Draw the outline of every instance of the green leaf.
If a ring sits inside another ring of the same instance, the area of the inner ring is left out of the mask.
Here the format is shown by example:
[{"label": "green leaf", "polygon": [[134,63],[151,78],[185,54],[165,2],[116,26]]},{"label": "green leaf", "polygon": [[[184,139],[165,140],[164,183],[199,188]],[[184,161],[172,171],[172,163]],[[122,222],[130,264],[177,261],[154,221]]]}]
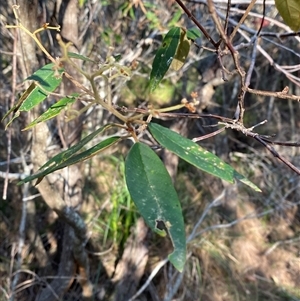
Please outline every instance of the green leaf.
[{"label": "green leaf", "polygon": [[186,37],[186,30],[182,28],[178,27],[174,27],[167,33],[163,41],[161,46],[158,50],[155,56],[152,66],[152,70],[150,76],[150,81],[149,85],[150,87],[150,91],[153,92],[161,81],[165,75],[171,65],[172,65],[173,69],[178,70],[181,68],[188,54],[190,46],[188,39]]},{"label": "green leaf", "polygon": [[275,4],[280,14],[285,22],[292,30],[297,31],[300,29],[300,1],[298,0],[275,0]]},{"label": "green leaf", "polygon": [[179,200],[171,179],[164,165],[155,152],[150,148],[144,144],[138,142],[132,146],[126,159],[125,164],[125,176],[128,189],[131,196],[141,215],[152,230],[163,236],[169,234],[173,244],[174,249],[173,253],[169,254],[169,261],[181,272],[184,266],[186,258],[186,242],[183,218]]},{"label": "green leaf", "polygon": [[186,34],[186,30],[182,28],[181,27],[181,32],[180,39],[175,55],[171,64],[171,68],[176,71],[180,70],[181,68],[184,64],[189,52],[190,48],[190,42],[187,37]]},{"label": "green leaf", "polygon": [[29,87],[22,95],[16,105],[7,112],[3,118],[3,119],[7,117],[11,112],[14,112],[14,116],[12,118],[8,123],[6,127],[11,124],[13,120],[19,116],[21,111],[28,111],[37,105],[42,101],[47,98],[48,94],[54,91],[58,87],[62,80],[62,76],[63,69],[57,70],[54,69],[54,64],[52,63],[42,67],[29,77],[25,80],[32,80],[34,81]]},{"label": "green leaf", "polygon": [[14,119],[18,117],[20,113],[19,109],[20,107],[27,98],[32,92],[35,88],[36,87],[35,83],[32,83],[27,89],[21,96],[17,103],[5,114],[1,121],[2,121],[7,117],[13,112],[15,113],[12,119],[7,123],[6,128],[11,124]]},{"label": "green leaf", "polygon": [[167,33],[163,41],[161,46],[158,50],[155,56],[152,66],[152,70],[150,76],[150,91],[153,92],[161,81],[168,70],[171,64],[180,40],[180,27],[174,27]]},{"label": "green leaf", "polygon": [[159,27],[160,21],[160,20],[154,12],[148,11],[147,10],[145,17],[146,15],[147,20],[149,21],[148,25],[149,29],[154,28],[155,28]]},{"label": "green leaf", "polygon": [[33,127],[39,123],[42,122],[46,121],[55,117],[64,109],[69,105],[74,103],[79,95],[78,93],[73,93],[72,95],[68,96],[65,97],[61,99],[56,103],[52,105],[49,109],[40,116],[30,123],[24,130],[27,130]]},{"label": "green leaf", "polygon": [[[65,167],[84,161],[90,158],[103,151],[114,144],[120,141],[120,137],[115,136],[106,139],[97,144],[90,148],[79,153],[76,152],[81,149],[85,145],[83,142],[88,140],[87,137],[83,139],[76,145],[67,150],[60,153],[51,159],[45,164],[41,167],[39,171],[35,174],[27,177],[18,184],[22,184],[33,180],[38,178],[38,183],[47,175]],[[94,135],[92,138],[89,134],[89,140],[96,136]],[[102,127],[101,130],[103,131],[105,127]],[[99,134],[100,129],[96,132]]]},{"label": "green leaf", "polygon": [[192,41],[196,40],[196,39],[201,37],[201,31],[199,30],[200,29],[195,27],[187,30],[187,34],[186,34],[188,39],[192,40]]},{"label": "green leaf", "polygon": [[79,7],[82,8],[86,1],[87,0],[79,0]]},{"label": "green leaf", "polygon": [[164,147],[171,151],[184,160],[189,163],[204,171],[222,179],[233,184],[235,179],[240,181],[249,186],[256,191],[262,192],[258,187],[236,171],[229,165],[223,161],[218,157],[212,153],[204,149],[200,146],[194,142],[182,136],[177,133],[159,125],[155,123],[150,123],[148,126],[151,133],[156,140]]},{"label": "green leaf", "polygon": [[67,160],[73,156],[88,143],[95,138],[95,137],[111,127],[111,125],[107,124],[109,125],[103,126],[101,127],[90,134],[81,140],[80,142],[66,150],[56,155],[43,165],[40,169],[42,170],[48,168],[52,166],[58,165]]},{"label": "green leaf", "polygon": [[68,52],[68,56],[71,58],[79,59],[81,60],[95,63],[96,62],[91,59],[87,57],[80,54],[75,53],[71,52]]},{"label": "green leaf", "polygon": [[176,25],[180,19],[183,13],[184,12],[180,9],[179,9],[174,13],[172,15],[172,19],[168,22],[167,27],[172,27]]},{"label": "green leaf", "polygon": [[29,77],[25,80],[32,80],[36,82],[36,86],[27,97],[20,107],[18,111],[28,111],[30,110],[44,100],[52,92],[58,87],[62,80],[62,74],[64,70],[63,69],[57,70],[54,69],[54,64],[52,63],[42,67]]}]

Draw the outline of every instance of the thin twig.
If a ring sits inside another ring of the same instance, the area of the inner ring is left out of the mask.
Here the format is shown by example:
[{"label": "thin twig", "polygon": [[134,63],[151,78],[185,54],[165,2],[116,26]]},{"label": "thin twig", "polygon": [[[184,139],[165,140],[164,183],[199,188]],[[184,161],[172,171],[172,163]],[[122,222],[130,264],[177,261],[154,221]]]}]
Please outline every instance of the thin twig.
[{"label": "thin twig", "polygon": [[228,25],[230,10],[231,4],[231,0],[228,0],[227,5],[226,15],[224,29],[225,34],[227,35],[228,34],[227,30],[228,32]]},{"label": "thin twig", "polygon": [[[240,65],[239,54],[234,48],[231,42],[231,41],[226,35],[221,25],[220,19],[219,18],[217,14],[215,6],[212,0],[207,0],[207,3],[209,11],[218,31],[223,41],[228,48],[232,56],[236,70],[240,77],[241,88],[245,86],[245,73],[242,69]],[[244,110],[245,112],[244,103],[245,91],[241,90],[239,95],[238,98],[238,105],[236,110],[235,117],[238,121],[238,122],[242,124],[243,122]],[[256,0],[251,0],[254,1]]]},{"label": "thin twig", "polygon": [[[19,270],[15,272],[12,276],[16,277],[17,275],[21,273],[25,273],[31,275],[39,281],[39,283],[41,283],[45,284],[52,293],[56,300],[60,300],[59,297],[56,293],[48,283],[48,282],[39,277],[37,274],[29,270],[26,270],[22,269],[24,270]],[[14,295],[21,292],[23,290],[33,285],[33,280],[27,280],[17,285],[15,292],[13,292]],[[50,277],[45,277],[48,278],[52,278]]]},{"label": "thin twig", "polygon": [[218,47],[218,43],[216,43],[212,37],[208,33],[205,29],[197,20],[194,16],[187,8],[182,2],[181,0],[175,0],[178,4],[184,11],[187,15],[194,23],[202,32],[205,36],[212,44],[216,49]]},{"label": "thin twig", "polygon": [[254,89],[252,89],[248,87],[244,87],[245,91],[246,91],[250,93],[258,95],[265,96],[273,97],[283,99],[289,99],[294,100],[299,102],[300,100],[300,96],[286,93],[283,91],[278,92],[266,91]]},{"label": "thin twig", "polygon": [[265,0],[263,2],[263,17],[261,19],[260,26],[256,34],[256,36],[259,36],[261,31],[264,24],[265,18],[265,11],[266,7]]},{"label": "thin twig", "polygon": [[257,52],[257,47],[258,39],[255,39],[254,43],[253,48],[251,59],[250,65],[246,75],[245,84],[246,88],[247,87],[251,84],[250,83],[256,60]]},{"label": "thin twig", "polygon": [[220,133],[224,131],[225,129],[225,127],[224,127],[220,129],[217,129],[219,130],[213,132],[206,135],[201,136],[199,137],[193,138],[192,141],[195,142],[201,141],[212,137],[215,136]]},{"label": "thin twig", "polygon": [[249,13],[253,7],[256,1],[257,0],[251,0],[251,1],[246,10],[244,14],[238,23],[235,27],[233,31],[230,36],[229,40],[232,41],[236,34],[240,26],[245,20],[247,17]]},{"label": "thin twig", "polygon": [[282,162],[299,175],[300,175],[300,170],[290,162],[282,156],[271,146],[266,141],[264,137],[252,131],[254,127],[250,128],[247,128],[242,124],[234,120],[230,123],[219,122],[219,124],[223,125],[227,128],[228,128],[239,131],[240,132],[247,136],[251,137],[255,139],[266,147],[272,154],[275,157]]},{"label": "thin twig", "polygon": [[269,144],[278,145],[285,146],[296,147],[300,147],[300,142],[289,142],[277,141],[273,141],[269,139],[262,136],[260,136],[261,139]]},{"label": "thin twig", "polygon": [[[12,90],[10,103],[10,107],[13,107],[15,102],[16,88],[17,67],[17,55],[18,36],[18,32],[16,31],[14,36],[13,43],[13,47],[12,68],[12,79],[11,88]],[[11,155],[11,140],[12,136],[11,135],[12,130],[13,129],[9,128],[6,135],[7,137],[7,160],[6,175],[7,175],[4,180],[3,192],[2,196],[3,200],[6,200],[8,187],[10,163]]]},{"label": "thin twig", "polygon": [[282,162],[299,175],[300,175],[300,169],[299,169],[289,161],[279,154],[273,147],[268,144],[262,139],[258,136],[260,135],[253,135],[252,137],[258,141],[266,147],[272,154],[275,157]]},{"label": "thin twig", "polygon": [[204,210],[200,218],[194,227],[191,233],[188,237],[187,239],[187,243],[188,243],[193,240],[196,236],[197,230],[200,226],[210,210],[212,210],[210,209],[219,205],[222,198],[224,198],[225,194],[225,189],[223,189],[223,190],[219,196],[216,199],[209,203],[209,204]]},{"label": "thin twig", "polygon": [[166,258],[158,263],[151,273],[147,280],[143,285],[136,293],[135,295],[131,297],[128,301],[132,301],[136,299],[137,297],[141,295],[144,290],[149,286],[152,280],[157,274],[162,267],[169,261],[168,258]]},{"label": "thin twig", "polygon": [[[174,296],[177,292],[184,278],[184,273],[180,273],[176,272],[177,277],[176,277],[175,281],[168,285],[163,301],[169,301],[174,300]],[[169,287],[169,291],[168,289]]]}]

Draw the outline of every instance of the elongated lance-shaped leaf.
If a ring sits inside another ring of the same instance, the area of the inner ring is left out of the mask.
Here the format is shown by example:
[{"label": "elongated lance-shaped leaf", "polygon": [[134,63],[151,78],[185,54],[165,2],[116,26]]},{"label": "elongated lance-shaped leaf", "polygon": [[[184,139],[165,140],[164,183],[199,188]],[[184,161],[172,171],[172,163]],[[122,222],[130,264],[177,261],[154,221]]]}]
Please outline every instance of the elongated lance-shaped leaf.
[{"label": "elongated lance-shaped leaf", "polygon": [[104,140],[92,147],[82,152],[72,156],[58,164],[53,165],[49,167],[46,169],[40,171],[33,175],[27,177],[17,184],[22,184],[33,180],[38,179],[38,183],[36,183],[36,185],[47,175],[54,172],[58,170],[77,163],[84,161],[90,158],[103,151],[114,144],[120,141],[121,139],[122,138],[115,136],[117,137],[111,137]]},{"label": "elongated lance-shaped leaf", "polygon": [[45,112],[29,124],[24,130],[27,130],[33,127],[39,123],[46,121],[55,117],[63,110],[69,105],[73,104],[76,100],[76,98],[80,95],[77,93],[73,93],[72,95],[64,97],[54,104]]},{"label": "elongated lance-shaped leaf", "polygon": [[12,118],[9,121],[6,126],[6,129],[13,121],[13,120],[17,118],[20,114],[19,108],[32,92],[36,87],[35,83],[31,83],[31,84],[27,89],[21,96],[17,103],[6,113],[2,119],[2,121],[6,118],[13,112],[14,112],[14,114]]},{"label": "elongated lance-shaped leaf", "polygon": [[204,149],[200,146],[194,142],[182,136],[177,133],[155,123],[150,123],[148,126],[150,131],[153,136],[161,145],[175,154],[187,162],[206,172],[211,174],[228,182],[232,183],[236,180],[240,181],[247,185],[256,191],[262,192],[258,187],[242,175],[237,172],[229,165],[223,161],[218,157],[212,153]]},{"label": "elongated lance-shaped leaf", "polygon": [[19,109],[19,111],[29,111],[41,102],[46,99],[48,95],[52,92],[58,87],[62,80],[62,74],[64,70],[63,69],[55,70],[54,64],[52,63],[44,66],[26,79],[27,80],[31,80],[35,81],[36,85],[35,89],[28,95],[26,100],[22,104]]},{"label": "elongated lance-shaped leaf", "polygon": [[297,31],[300,29],[300,1],[298,0],[275,0],[275,4],[280,14],[285,22],[292,30]]},{"label": "elongated lance-shaped leaf", "polygon": [[95,63],[96,62],[91,59],[87,57],[80,54],[75,53],[71,52],[68,52],[68,56],[71,58],[73,58],[89,62],[91,62]]},{"label": "elongated lance-shaped leaf", "polygon": [[36,87],[37,86],[33,83],[31,83],[31,84],[27,89],[21,96],[16,104],[3,116],[2,121],[11,113],[13,112],[17,112],[18,111],[20,107],[23,103],[28,97]]},{"label": "elongated lance-shaped leaf", "polygon": [[130,194],[138,210],[152,230],[163,236],[169,234],[173,244],[174,250],[169,256],[170,262],[181,272],[183,269],[186,258],[186,242],[183,218],[179,200],[171,179],[164,165],[155,152],[150,148],[144,144],[138,142],[132,146],[126,159],[125,164],[125,174],[127,186]]},{"label": "elongated lance-shaped leaf", "polygon": [[170,67],[174,70],[177,71],[181,69],[181,68],[184,64],[189,52],[190,48],[190,41],[187,37],[186,33],[187,33],[185,29],[184,28],[180,28],[180,38],[179,43],[177,47],[176,52],[174,56],[173,60]]},{"label": "elongated lance-shaped leaf", "polygon": [[42,67],[29,77],[25,80],[32,80],[34,81],[29,87],[22,95],[19,100],[5,115],[3,119],[7,117],[11,112],[15,114],[5,127],[11,124],[13,120],[19,116],[21,111],[29,111],[45,99],[52,92],[58,87],[62,80],[62,75],[63,69],[55,70],[53,62]]},{"label": "elongated lance-shaped leaf", "polygon": [[163,40],[161,47],[158,50],[155,56],[152,66],[152,70],[150,76],[150,81],[149,86],[151,92],[154,91],[165,75],[171,65],[172,65],[175,70],[179,70],[182,66],[188,54],[190,46],[190,42],[186,37],[186,30],[182,28],[178,27],[174,27],[168,32]]},{"label": "elongated lance-shaped leaf", "polygon": [[199,28],[195,27],[194,28],[188,29],[186,34],[188,39],[192,40],[192,41],[196,40],[196,39],[201,37],[201,30],[200,32]]},{"label": "elongated lance-shaped leaf", "polygon": [[89,142],[104,131],[111,127],[110,123],[107,125],[103,126],[93,132],[81,140],[75,145],[64,151],[56,155],[43,165],[40,169],[42,170],[48,168],[52,166],[58,165],[67,160],[73,156]]}]

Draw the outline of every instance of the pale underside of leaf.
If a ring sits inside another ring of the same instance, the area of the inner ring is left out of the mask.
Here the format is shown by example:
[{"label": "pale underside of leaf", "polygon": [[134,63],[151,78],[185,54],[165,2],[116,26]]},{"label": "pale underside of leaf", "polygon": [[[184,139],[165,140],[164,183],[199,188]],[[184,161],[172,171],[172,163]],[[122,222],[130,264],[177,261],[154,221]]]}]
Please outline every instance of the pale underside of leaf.
[{"label": "pale underside of leaf", "polygon": [[187,37],[186,32],[186,30],[182,28],[180,30],[180,39],[177,49],[170,67],[174,70],[177,71],[181,69],[184,64],[189,52],[190,48],[190,41]]}]

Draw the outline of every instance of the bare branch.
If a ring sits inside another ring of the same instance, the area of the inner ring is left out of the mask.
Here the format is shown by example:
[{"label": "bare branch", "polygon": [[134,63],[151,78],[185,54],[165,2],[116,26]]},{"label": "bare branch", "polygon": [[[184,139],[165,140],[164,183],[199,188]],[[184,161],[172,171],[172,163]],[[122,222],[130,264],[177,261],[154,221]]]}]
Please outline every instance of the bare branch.
[{"label": "bare branch", "polygon": [[193,15],[182,2],[181,0],[175,0],[178,4],[184,11],[187,15],[195,24],[202,32],[205,36],[212,44],[216,49],[218,45],[208,33],[204,28],[197,20]]}]

